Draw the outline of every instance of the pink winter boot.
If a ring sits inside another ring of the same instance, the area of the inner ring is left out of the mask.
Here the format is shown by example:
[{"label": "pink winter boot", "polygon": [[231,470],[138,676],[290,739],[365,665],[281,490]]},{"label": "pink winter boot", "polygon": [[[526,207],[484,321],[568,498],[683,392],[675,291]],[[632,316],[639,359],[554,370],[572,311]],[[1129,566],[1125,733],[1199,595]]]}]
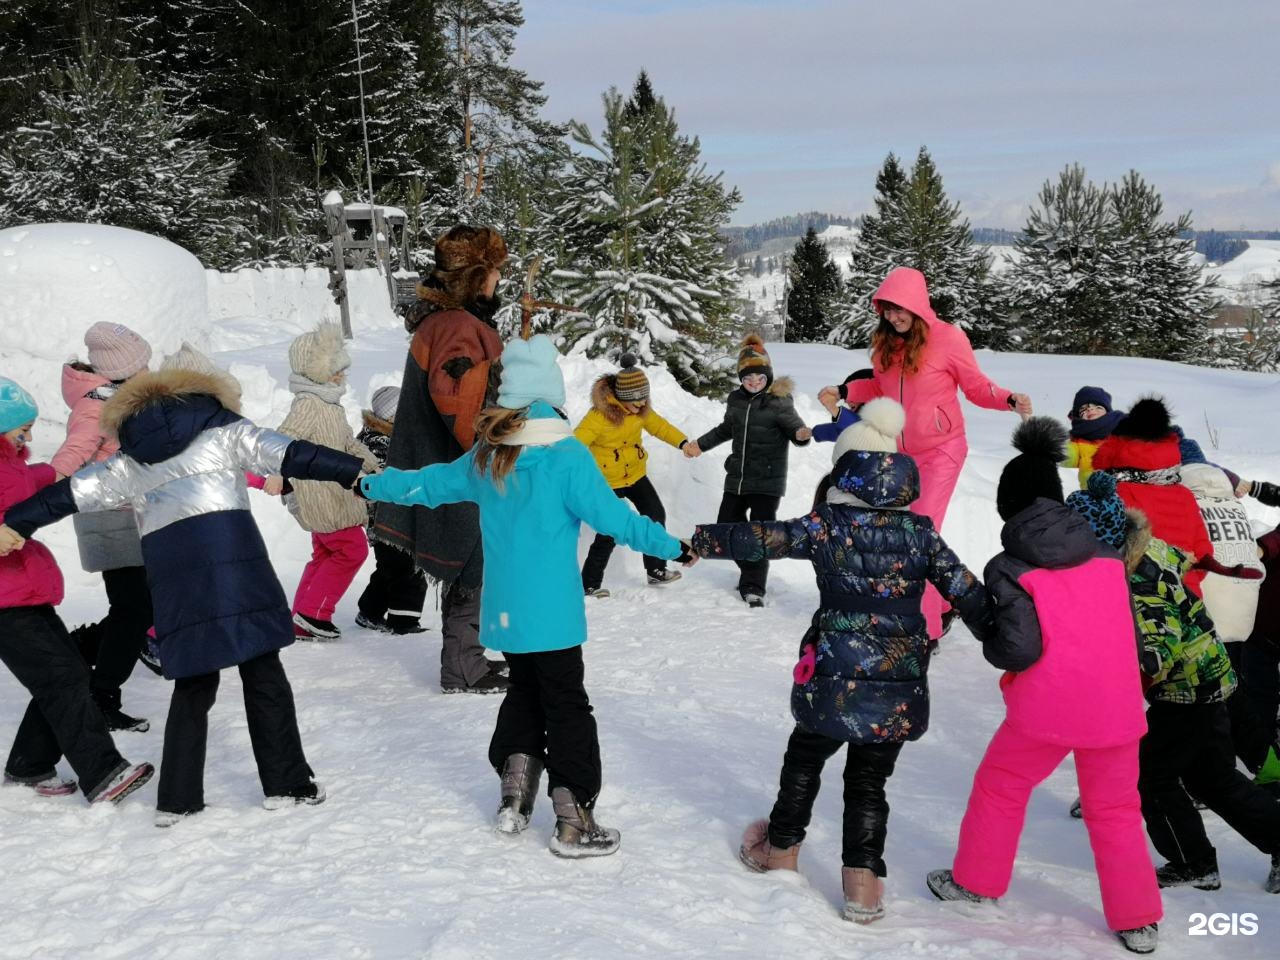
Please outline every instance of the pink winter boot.
[{"label": "pink winter boot", "polygon": [[739,852],[739,860],[750,870],[761,873],[778,869],[796,871],[800,843],[787,848],[774,848],[768,840],[768,819],[763,819],[752,823],[744,833],[743,839]]},{"label": "pink winter boot", "polygon": [[842,918],[860,924],[868,924],[883,917],[885,912],[882,900],[884,889],[884,881],[868,868],[856,868],[842,867],[842,882],[845,901]]}]

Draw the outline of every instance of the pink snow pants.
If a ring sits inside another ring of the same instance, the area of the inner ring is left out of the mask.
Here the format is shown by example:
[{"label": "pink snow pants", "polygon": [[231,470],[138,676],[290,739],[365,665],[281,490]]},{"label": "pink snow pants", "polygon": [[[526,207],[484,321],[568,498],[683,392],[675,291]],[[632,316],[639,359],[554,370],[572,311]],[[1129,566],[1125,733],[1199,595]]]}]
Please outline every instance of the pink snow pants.
[{"label": "pink snow pants", "polygon": [[368,555],[369,549],[364,525],[356,525],[329,533],[312,533],[313,554],[311,560],[305,567],[295,595],[293,611],[319,620],[330,621],[338,602],[348,589]]},{"label": "pink snow pants", "polygon": [[[912,454],[921,476],[921,495],[911,506],[911,512],[931,518],[940,534],[945,516],[968,451],[966,437],[960,435],[922,454]],[[932,584],[926,584],[921,606],[926,622],[929,638],[936,639],[942,635],[941,614],[950,607]]]},{"label": "pink snow pants", "polygon": [[1054,771],[1068,753],[1074,752],[1085,823],[1094,857],[1106,922],[1112,930],[1134,929],[1159,920],[1162,914],[1161,898],[1146,840],[1138,792],[1138,741],[1108,748],[1075,749],[1034,739],[1012,729],[1006,720],[997,730],[975,775],[972,793],[963,819],[953,869],[956,882],[982,896],[999,897],[1007,892],[1031,791]]}]

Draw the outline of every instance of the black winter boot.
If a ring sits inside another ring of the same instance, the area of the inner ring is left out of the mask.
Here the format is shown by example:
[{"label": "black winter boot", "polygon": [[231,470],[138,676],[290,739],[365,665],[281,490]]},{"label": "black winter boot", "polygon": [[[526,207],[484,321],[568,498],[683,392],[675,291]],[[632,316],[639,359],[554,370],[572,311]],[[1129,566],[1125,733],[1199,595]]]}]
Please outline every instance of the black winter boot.
[{"label": "black winter boot", "polygon": [[1183,886],[1191,886],[1201,890],[1218,890],[1221,884],[1216,857],[1206,861],[1195,863],[1181,863],[1171,861],[1156,869],[1156,874],[1159,887],[1164,888]]},{"label": "black winter boot", "polygon": [[121,695],[119,690],[108,691],[93,690],[92,695],[106,721],[108,729],[113,732],[127,731],[136,732],[146,732],[151,728],[148,719],[130,716],[121,710]]}]

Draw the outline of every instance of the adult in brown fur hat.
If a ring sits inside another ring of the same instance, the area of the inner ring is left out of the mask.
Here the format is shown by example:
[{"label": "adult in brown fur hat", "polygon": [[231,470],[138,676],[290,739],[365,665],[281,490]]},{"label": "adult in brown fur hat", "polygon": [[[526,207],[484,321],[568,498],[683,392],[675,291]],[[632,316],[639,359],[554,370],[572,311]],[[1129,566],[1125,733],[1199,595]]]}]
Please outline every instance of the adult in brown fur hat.
[{"label": "adult in brown fur hat", "polygon": [[[431,464],[452,462],[473,447],[476,414],[495,401],[502,344],[492,320],[500,304],[496,291],[508,252],[503,237],[491,228],[458,225],[439,237],[435,246],[436,268],[418,288],[419,301],[406,315],[406,328],[413,334],[387,459],[389,467],[415,470]],[[500,693],[506,689],[505,664],[488,661],[479,642],[479,612],[482,560],[478,508],[471,502],[431,508],[380,503],[370,537],[409,554],[427,578],[442,585],[441,689],[447,693]]]}]

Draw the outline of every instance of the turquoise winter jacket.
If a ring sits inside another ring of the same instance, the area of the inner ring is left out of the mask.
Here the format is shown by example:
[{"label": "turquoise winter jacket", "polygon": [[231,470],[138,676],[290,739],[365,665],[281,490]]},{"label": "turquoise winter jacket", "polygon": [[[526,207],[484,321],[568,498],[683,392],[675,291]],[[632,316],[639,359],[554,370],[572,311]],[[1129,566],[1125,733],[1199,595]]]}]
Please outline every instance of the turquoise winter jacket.
[{"label": "turquoise winter jacket", "polygon": [[[658,524],[638,514],[609,487],[587,448],[571,435],[548,446],[525,446],[501,490],[487,477],[477,474],[472,451],[450,463],[433,465],[412,471],[389,468],[360,482],[368,499],[430,507],[467,500],[479,504],[484,567],[481,601],[480,641],[485,647],[507,653],[529,653],[569,649],[587,640],[584,597],[578,558],[579,527],[582,522],[639,552],[674,560],[681,554],[681,543]],[[546,412],[555,415],[549,406],[538,402],[531,410],[531,420]]]}]

